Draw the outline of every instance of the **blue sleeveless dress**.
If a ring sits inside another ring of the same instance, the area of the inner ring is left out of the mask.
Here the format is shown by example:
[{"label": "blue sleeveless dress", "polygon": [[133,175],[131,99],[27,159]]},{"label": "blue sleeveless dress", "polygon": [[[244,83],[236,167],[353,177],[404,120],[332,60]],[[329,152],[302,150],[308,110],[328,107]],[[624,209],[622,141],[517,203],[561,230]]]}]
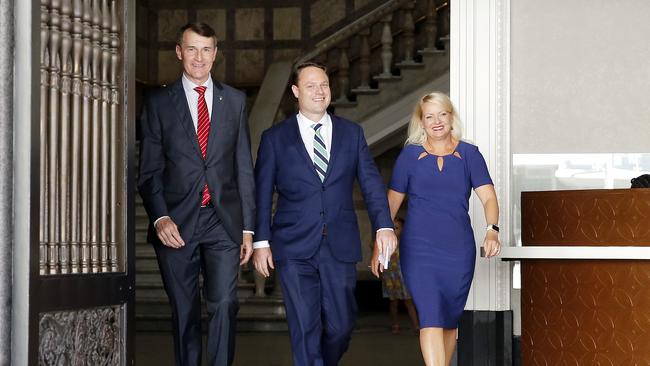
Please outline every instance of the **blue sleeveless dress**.
[{"label": "blue sleeveless dress", "polygon": [[476,246],[468,212],[470,195],[473,188],[492,183],[484,158],[475,145],[460,141],[453,153],[442,157],[444,163],[441,171],[438,165],[438,156],[430,154],[420,145],[408,145],[403,148],[396,162],[389,188],[408,195],[408,209],[400,242],[401,266],[403,276],[417,309],[421,327],[456,328],[465,306],[473,277],[476,257]]}]

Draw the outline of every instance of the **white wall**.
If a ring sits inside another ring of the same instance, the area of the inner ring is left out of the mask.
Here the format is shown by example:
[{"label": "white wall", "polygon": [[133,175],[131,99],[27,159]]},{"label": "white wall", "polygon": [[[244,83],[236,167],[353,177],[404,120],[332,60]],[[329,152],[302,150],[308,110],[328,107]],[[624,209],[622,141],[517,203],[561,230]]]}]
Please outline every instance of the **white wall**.
[{"label": "white wall", "polygon": [[[469,138],[481,148],[495,182],[501,208],[501,225],[506,230],[500,235],[504,245],[512,245],[511,220],[518,216],[511,210],[511,154],[551,153],[650,152],[650,20],[650,0],[609,1],[601,0],[452,0],[451,59],[451,97],[459,110]],[[509,265],[479,259],[473,286],[467,308],[475,310],[504,310],[510,308]],[[480,241],[479,226],[483,219],[479,205],[474,199],[471,211],[477,237]],[[512,308],[515,312],[515,334],[520,334],[518,319],[518,293],[514,292]]]},{"label": "white wall", "polygon": [[644,0],[613,1],[609,0],[513,0],[511,4],[510,20],[511,24],[511,144],[513,153],[582,153],[605,152],[650,152],[650,1]]}]

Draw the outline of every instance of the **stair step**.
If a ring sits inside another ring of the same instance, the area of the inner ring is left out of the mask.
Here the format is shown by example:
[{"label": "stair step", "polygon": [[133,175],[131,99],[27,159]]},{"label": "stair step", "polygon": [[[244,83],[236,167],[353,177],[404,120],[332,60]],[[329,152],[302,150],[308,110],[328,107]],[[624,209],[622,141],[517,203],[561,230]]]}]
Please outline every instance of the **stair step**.
[{"label": "stair step", "polygon": [[[288,326],[285,319],[256,319],[240,318],[238,315],[236,326],[237,332],[288,332]],[[143,332],[170,333],[172,329],[170,318],[164,319],[156,319],[136,318],[136,332]],[[202,320],[202,331],[205,335],[207,331],[207,317]]]},{"label": "stair step", "polygon": [[348,101],[342,101],[338,100],[330,103],[332,106],[337,107],[352,108],[356,106],[357,104],[356,102]]},{"label": "stair step", "polygon": [[404,62],[397,63],[396,66],[397,67],[401,69],[421,69],[425,68],[425,64],[420,62],[410,61],[402,61]]},{"label": "stair step", "polygon": [[[253,296],[248,297],[240,297],[239,302],[240,308],[249,308],[270,309],[264,314],[272,314],[281,315],[285,314],[284,310],[278,311],[278,307],[284,307],[284,301],[282,297],[270,296],[261,297]],[[168,299],[166,295],[158,297],[147,297],[143,298],[137,302],[138,306],[137,314],[150,314],[148,315],[164,314],[168,312],[165,308],[169,306]],[[162,308],[162,311],[149,311],[145,312],[139,311],[145,308]]]},{"label": "stair step", "polygon": [[144,259],[140,260],[136,260],[136,273],[140,274],[141,273],[154,273],[158,274],[159,273],[159,269],[157,261],[150,259]]},{"label": "stair step", "polygon": [[136,231],[135,234],[135,243],[138,244],[148,244],[147,241],[147,232],[145,231]]},{"label": "stair step", "polygon": [[352,93],[359,95],[361,94],[366,95],[373,95],[379,93],[380,91],[379,89],[369,88],[371,87],[367,87],[365,88],[356,88],[351,90]]},{"label": "stair step", "polygon": [[140,220],[136,220],[135,223],[135,229],[136,231],[140,230],[145,232],[146,233],[148,229],[149,225],[148,221]]},{"label": "stair step", "polygon": [[[238,321],[242,320],[255,321],[267,321],[286,322],[286,314],[256,314],[252,315],[248,314],[242,314],[240,307],[237,317]],[[136,313],[136,321],[142,320],[155,321],[169,323],[171,322],[171,307],[167,313]],[[207,313],[204,311],[202,311],[202,320],[206,321],[207,317]]]},{"label": "stair step", "polygon": [[[397,82],[402,80],[401,76],[393,75],[386,75],[380,74],[382,75],[377,75],[372,78],[380,82],[386,82],[390,83]],[[377,88],[381,90],[381,87]]]},{"label": "stair step", "polygon": [[136,293],[135,300],[136,298],[136,303],[140,303],[144,301],[157,300],[163,301],[167,301],[168,297],[164,289],[161,287],[142,288],[142,287],[136,285]]},{"label": "stair step", "polygon": [[[239,299],[240,308],[237,317],[237,327],[238,331],[287,331],[286,319],[286,315],[282,299],[275,297],[249,297]],[[166,298],[164,299],[151,299],[138,301],[136,308],[136,327],[137,331],[171,331],[171,309]],[[207,315],[203,306],[202,313],[203,330],[207,329],[206,324]]]},{"label": "stair step", "polygon": [[163,289],[163,284],[162,279],[159,275],[157,278],[152,275],[150,276],[152,277],[142,278],[142,275],[138,275],[136,281],[136,288],[137,290],[142,289]]},{"label": "stair step", "polygon": [[135,251],[136,259],[145,258],[151,259],[152,258],[156,258],[156,254],[151,244],[147,243],[142,243],[145,245],[136,245]]},{"label": "stair step", "polygon": [[[162,279],[159,275],[156,277],[152,274],[143,278],[143,274],[138,274],[136,277],[136,301],[156,299],[166,299],[166,293],[164,289]],[[239,299],[245,299],[254,298],[255,289],[255,285],[251,283],[241,282],[237,285],[237,295]],[[202,286],[201,281],[199,286]]]},{"label": "stair step", "polygon": [[442,55],[446,54],[447,51],[445,50],[433,49],[424,49],[417,51],[419,55],[425,56],[438,55]]},{"label": "stair step", "polygon": [[155,283],[159,283],[161,288],[162,286],[162,279],[159,273],[137,273],[135,277],[136,286],[141,285],[139,284],[145,285],[149,285]]}]

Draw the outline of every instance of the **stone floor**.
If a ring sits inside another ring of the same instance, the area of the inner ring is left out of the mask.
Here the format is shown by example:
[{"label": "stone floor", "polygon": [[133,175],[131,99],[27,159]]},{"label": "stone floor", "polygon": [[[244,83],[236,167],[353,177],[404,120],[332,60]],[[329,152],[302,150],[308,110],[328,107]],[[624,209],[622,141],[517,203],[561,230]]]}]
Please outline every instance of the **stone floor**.
[{"label": "stone floor", "polygon": [[[379,366],[412,365],[422,365],[417,334],[410,329],[408,318],[404,315],[402,321],[402,330],[400,334],[396,335],[390,333],[388,314],[378,313],[368,313],[359,315],[358,327],[353,334],[349,350],[341,361],[340,366],[362,366],[366,365]],[[237,334],[237,348],[234,366],[291,366],[291,358],[289,338],[287,332],[259,333],[248,333],[243,332]],[[154,333],[137,333],[136,338],[136,366],[158,366],[173,365],[173,359],[172,340],[170,334]]]}]

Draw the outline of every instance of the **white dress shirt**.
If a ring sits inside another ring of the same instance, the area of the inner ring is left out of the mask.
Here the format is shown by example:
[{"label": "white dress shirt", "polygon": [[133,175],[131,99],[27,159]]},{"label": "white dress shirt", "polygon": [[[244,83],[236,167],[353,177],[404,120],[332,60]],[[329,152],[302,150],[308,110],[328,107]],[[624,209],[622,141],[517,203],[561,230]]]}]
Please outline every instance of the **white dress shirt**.
[{"label": "white dress shirt", "polygon": [[210,75],[208,75],[208,79],[203,84],[199,85],[192,82],[183,72],[182,83],[185,93],[194,127],[196,133],[198,126],[198,103],[199,93],[193,89],[199,86],[206,86],[205,99],[207,105],[209,118],[212,118],[212,108],[214,89],[214,85]]},{"label": "white dress shirt", "polygon": [[332,123],[330,115],[326,113],[324,115],[320,120],[316,122],[312,121],[299,112],[296,117],[298,122],[299,129],[302,140],[306,150],[311,158],[312,162],[314,161],[314,139],[316,131],[311,127],[316,124],[322,124],[322,126],[319,130],[321,136],[325,143],[328,154],[331,152],[332,128]]},{"label": "white dress shirt", "polygon": [[[184,72],[181,79],[195,131],[197,133],[198,125],[198,107],[199,93],[194,89],[199,86],[205,86],[206,90],[204,96],[207,105],[209,118],[211,119],[212,115],[212,107],[214,91],[214,84],[209,73],[208,78],[203,84],[199,85],[192,82]],[[162,216],[154,221],[154,228],[160,220],[170,216]],[[244,230],[243,233],[255,234],[253,231]]]},{"label": "white dress shirt", "polygon": [[[313,121],[308,118],[299,112],[296,118],[297,118],[300,134],[305,147],[313,163],[314,157],[314,141],[315,131],[312,126],[319,123],[323,125],[319,130],[320,134],[323,139],[327,149],[329,157],[331,151],[332,135],[332,121],[330,116],[327,112],[319,121]],[[263,241],[258,241],[253,243],[253,249],[270,247],[268,239]],[[383,230],[394,230],[390,228],[382,228],[377,230],[377,232]]]}]

